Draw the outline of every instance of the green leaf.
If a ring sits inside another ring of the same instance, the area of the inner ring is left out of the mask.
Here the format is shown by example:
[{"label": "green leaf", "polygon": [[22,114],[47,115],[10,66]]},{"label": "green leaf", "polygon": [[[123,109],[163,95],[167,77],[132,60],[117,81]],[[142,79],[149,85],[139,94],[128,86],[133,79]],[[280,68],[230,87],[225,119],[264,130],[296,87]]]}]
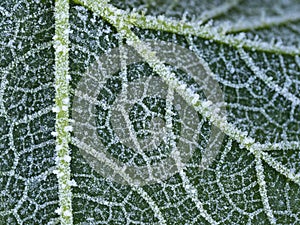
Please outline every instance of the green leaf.
[{"label": "green leaf", "polygon": [[300,224],[300,30],[299,1],[204,1],[142,0],[120,1],[93,0],[20,1],[8,0],[0,3],[0,166],[0,224]]}]

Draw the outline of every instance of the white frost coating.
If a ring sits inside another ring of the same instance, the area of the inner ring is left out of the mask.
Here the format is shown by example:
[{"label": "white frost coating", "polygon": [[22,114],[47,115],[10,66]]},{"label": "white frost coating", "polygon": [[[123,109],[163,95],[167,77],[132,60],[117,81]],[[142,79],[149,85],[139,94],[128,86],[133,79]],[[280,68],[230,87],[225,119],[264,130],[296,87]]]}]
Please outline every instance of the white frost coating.
[{"label": "white frost coating", "polygon": [[251,146],[255,143],[255,139],[251,138],[252,137],[247,137],[247,133],[245,136],[246,136],[244,139],[242,145],[241,143],[241,148],[248,147],[246,146]]},{"label": "white frost coating", "polygon": [[259,156],[260,155],[255,154],[256,158],[256,165],[255,167],[258,180],[260,196],[264,207],[264,210],[266,214],[268,217],[270,223],[275,225],[276,224],[276,220],[274,216],[273,212],[270,206],[268,199],[267,191],[267,187],[264,176],[264,170],[261,159]]},{"label": "white frost coating", "polygon": [[[227,200],[233,208],[243,215],[251,216],[253,216],[248,214],[251,214],[247,212],[236,205],[236,204],[230,195],[230,191],[229,193],[228,190],[225,189],[224,185],[222,185],[222,164],[223,166],[226,162],[225,158],[226,158],[232,147],[232,139],[229,139],[227,143],[223,152],[222,152],[220,160],[216,168],[216,183],[224,196],[225,196]],[[246,191],[242,189],[241,192],[242,192]]]},{"label": "white frost coating", "polygon": [[281,141],[283,142],[274,143],[270,143],[270,142],[263,144],[256,143],[253,145],[253,149],[259,149],[261,151],[270,151],[279,150],[277,151],[286,150],[295,150],[300,149],[300,142],[294,141],[291,142],[287,141]]},{"label": "white frost coating", "polygon": [[63,104],[68,105],[70,103],[70,99],[71,98],[67,97],[62,100]]},{"label": "white frost coating", "polygon": [[285,166],[281,163],[277,161],[273,158],[267,153],[261,151],[260,156],[266,163],[277,171],[281,174],[283,175],[292,181],[300,186],[300,179],[299,174],[295,174],[295,171],[292,171]]},{"label": "white frost coating", "polygon": [[71,161],[71,157],[69,155],[65,155],[63,159],[65,162],[70,162]]},{"label": "white frost coating", "polygon": [[62,212],[62,209],[61,208],[57,208],[55,211],[55,213],[59,214],[60,216]]},{"label": "white frost coating", "polygon": [[62,111],[68,111],[68,107],[69,108],[67,105],[63,105],[62,107]]},{"label": "white frost coating", "polygon": [[56,106],[52,108],[52,111],[56,113],[60,112],[60,107],[58,106]]},{"label": "white frost coating", "polygon": [[177,21],[169,18],[165,18],[162,20],[153,16],[146,16],[134,13],[127,15],[126,12],[123,12],[124,18],[128,23],[132,23],[137,26],[141,28],[148,29],[158,29],[169,32],[172,32],[187,36],[189,35],[193,35],[223,43],[234,46],[245,47],[255,50],[267,51],[281,53],[291,54],[296,55],[300,53],[300,47],[277,45],[273,43],[262,42],[262,41],[259,42],[241,38],[241,36],[228,35],[224,34],[225,30],[211,26],[207,25],[203,26],[199,26],[199,22],[187,22]]},{"label": "white frost coating", "polygon": [[72,77],[71,79],[71,75],[67,75],[66,78],[67,81],[71,81]]},{"label": "white frost coating", "polygon": [[73,130],[73,127],[71,126],[65,126],[64,130],[65,132],[69,132]]},{"label": "white frost coating", "polygon": [[283,88],[282,88],[274,82],[273,82],[271,77],[269,77],[258,68],[253,61],[253,59],[241,48],[239,48],[239,52],[241,56],[241,57],[253,72],[255,76],[262,80],[268,87],[279,93],[286,98],[291,101],[294,106],[300,105],[300,99],[296,96],[288,91],[287,89]]},{"label": "white frost coating", "polygon": [[[254,144],[254,139],[248,137],[247,134],[243,133],[231,125],[226,122],[223,118],[220,118],[213,113],[208,106],[200,102],[200,106],[198,107],[199,111],[210,119],[215,125],[219,127],[227,134],[239,142],[248,149]],[[147,53],[147,49],[140,45],[139,41],[135,37],[129,35],[131,39],[128,43],[134,46],[145,58],[148,63],[163,77],[164,77],[166,81],[171,80],[170,84],[173,86],[177,86],[173,79],[172,75],[154,58],[150,51]],[[265,210],[271,223],[274,224],[275,220],[272,212],[270,209],[269,203],[265,200],[267,199],[266,192],[263,170],[261,164],[261,159],[262,158],[258,157],[257,166],[257,172],[260,183],[260,192],[262,197]],[[183,87],[177,89],[181,90],[182,96],[186,97],[185,99],[191,99],[191,93]],[[193,104],[195,104],[198,102],[192,100]],[[240,38],[242,42],[243,37],[241,35]],[[185,188],[189,189],[190,185]],[[115,20],[111,20],[112,22]]]},{"label": "white frost coating", "polygon": [[[256,141],[253,139],[248,137],[248,134],[243,133],[236,129],[234,127],[227,123],[226,119],[222,118],[218,118],[218,117],[213,115],[216,114],[210,110],[209,106],[206,106],[205,103],[202,103],[202,107],[199,107],[199,111],[204,114],[208,117],[210,117],[209,119],[219,126],[222,130],[228,134],[236,140],[241,143],[241,145],[246,147],[248,150],[254,148],[256,151],[257,149],[253,147],[258,147],[254,141]],[[263,203],[269,219],[271,223],[275,223],[274,217],[271,210],[271,214],[270,211],[270,207],[268,202],[264,201],[263,202]],[[260,166],[257,166],[257,170],[260,178],[261,183],[260,181],[261,187],[265,185],[263,170],[260,169]],[[259,189],[263,199],[264,199],[265,195],[267,200],[266,192],[263,187]],[[261,160],[261,155],[257,153],[258,157],[258,161],[256,165],[262,165]],[[274,165],[271,167],[277,167],[277,165],[267,160],[266,159],[266,163]],[[190,192],[193,193],[195,192],[191,189],[189,185],[185,188],[192,191]],[[197,103],[197,100],[191,100],[192,103],[195,104]],[[192,93],[187,92],[187,96],[188,94],[190,99],[191,98],[190,94]],[[175,86],[176,82],[172,81],[173,86]],[[130,41],[129,43],[134,44],[134,41]],[[272,80],[268,79],[265,81],[269,82]],[[244,41],[240,37],[240,41]],[[290,175],[286,175],[286,176],[290,177],[292,176]],[[116,19],[111,20],[116,22]],[[250,152],[255,153],[255,150]],[[297,178],[298,174],[294,176]],[[183,91],[186,91],[184,87]],[[277,147],[281,149],[281,146]],[[267,47],[270,45],[266,45]],[[258,149],[259,151],[262,149]],[[292,171],[288,172],[291,173]],[[239,38],[236,39],[239,40]],[[169,77],[166,78],[169,79]],[[105,14],[108,15],[110,14]]]},{"label": "white frost coating", "polygon": [[199,100],[199,95],[197,94],[196,93],[193,97],[192,101],[191,102],[193,105],[197,103]]},{"label": "white frost coating", "polygon": [[73,216],[72,215],[72,214],[70,210],[65,210],[64,212],[63,210],[63,215],[67,217]]},{"label": "white frost coating", "polygon": [[[113,169],[130,185],[132,189],[138,193],[144,200],[146,200],[150,207],[153,211],[155,215],[159,220],[159,224],[165,225],[167,224],[159,208],[153,199],[149,196],[147,192],[137,185],[135,185],[131,178],[125,173],[124,172],[124,168],[118,168],[118,166],[113,162],[111,162],[105,161],[106,165]],[[101,160],[106,160],[102,153],[90,148],[90,146],[88,146],[84,143],[82,143],[78,140],[76,138],[72,138],[72,142],[78,146],[80,146],[84,148],[84,149],[88,149],[89,153],[94,157],[96,157],[101,163]]]},{"label": "white frost coating", "polygon": [[208,100],[209,101],[202,101],[202,103],[201,103],[203,108],[207,108],[212,105],[212,102]]},{"label": "white frost coating", "polygon": [[199,25],[218,16],[225,13],[234,7],[238,4],[239,4],[240,0],[233,0],[229,1],[225,1],[224,3],[220,3],[217,7],[212,9],[213,10],[206,11],[201,14],[199,18],[200,22],[199,23],[198,21]]},{"label": "white frost coating", "polygon": [[77,187],[78,186],[75,180],[71,179],[73,180],[68,181],[68,185],[75,187]]},{"label": "white frost coating", "polygon": [[[183,168],[184,168],[181,161],[180,152],[177,148],[175,140],[176,138],[172,130],[173,129],[168,129],[167,133],[169,137],[170,142],[174,152],[172,155],[177,165],[178,170],[180,175],[183,182],[183,186],[189,196],[195,204],[200,213],[201,216],[210,223],[213,224],[217,224],[217,223],[209,214],[203,207],[203,203],[199,200],[197,191],[190,182],[186,175],[186,174]],[[172,103],[174,99],[174,90],[171,86],[169,88],[166,100],[166,123],[169,124],[169,127],[172,127],[172,118],[168,113],[172,112],[171,107],[172,109]],[[199,96],[199,94],[196,98],[197,98],[198,101]]]},{"label": "white frost coating", "polygon": [[[69,36],[70,31],[69,24],[69,0],[55,0],[55,7],[54,15],[55,19],[55,34],[53,44],[55,51],[55,104],[54,111],[56,115],[55,131],[57,132],[56,141],[56,172],[58,180],[59,196],[59,202],[60,208],[64,210],[60,215],[60,222],[64,225],[73,225],[72,208],[72,195],[71,188],[68,182],[70,179],[70,169],[69,148],[68,144],[70,140],[70,132],[73,128],[68,125],[69,121],[68,111],[69,105],[63,102],[69,97],[69,81],[68,77],[69,73],[69,43],[70,45]],[[67,158],[67,161],[63,160]]]},{"label": "white frost coating", "polygon": [[[63,177],[64,175],[64,173],[59,171],[57,171],[56,174],[58,178],[58,179]],[[64,186],[62,187],[66,187],[64,185],[66,184],[62,184]]]},{"label": "white frost coating", "polygon": [[62,44],[61,42],[57,42],[55,43],[56,49],[59,53],[64,53],[68,52],[68,47],[67,47],[63,45]]},{"label": "white frost coating", "polygon": [[56,145],[56,151],[60,151],[63,147],[62,145]]},{"label": "white frost coating", "polygon": [[58,133],[54,131],[50,133],[52,134],[51,135],[55,137],[59,134]]},{"label": "white frost coating", "polygon": [[235,32],[246,30],[251,30],[268,27],[276,25],[280,25],[285,23],[287,22],[296,21],[300,19],[300,15],[299,12],[292,12],[294,13],[290,13],[282,15],[271,17],[264,17],[259,20],[249,20],[251,21],[244,19],[244,18],[237,22],[228,24],[226,28],[226,33]]}]

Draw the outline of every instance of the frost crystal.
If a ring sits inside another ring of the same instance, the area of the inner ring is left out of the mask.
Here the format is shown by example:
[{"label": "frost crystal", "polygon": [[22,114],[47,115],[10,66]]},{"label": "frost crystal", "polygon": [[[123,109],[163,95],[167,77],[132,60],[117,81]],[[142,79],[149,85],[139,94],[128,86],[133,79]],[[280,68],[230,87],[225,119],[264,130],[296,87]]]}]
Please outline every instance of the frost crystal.
[{"label": "frost crystal", "polygon": [[55,211],[55,213],[59,214],[60,216],[62,212],[62,209],[61,208],[57,208]]},{"label": "frost crystal", "polygon": [[52,133],[51,131],[51,135],[55,137],[59,134],[58,133],[53,131]]},{"label": "frost crystal", "polygon": [[193,97],[192,102],[191,102],[193,105],[197,103],[199,99],[199,95],[197,94],[196,93]]},{"label": "frost crystal", "polygon": [[63,159],[64,161],[69,162],[71,161],[71,157],[69,155],[65,155]]},{"label": "frost crystal", "polygon": [[68,185],[75,187],[78,186],[75,180],[70,180],[69,182],[68,180]]},{"label": "frost crystal", "polygon": [[63,105],[62,108],[63,111],[67,111],[68,110],[68,106]]},{"label": "frost crystal", "polygon": [[67,81],[71,81],[72,77],[71,79],[71,75],[67,75],[66,77]]},{"label": "frost crystal", "polygon": [[207,108],[212,105],[212,102],[208,100],[209,101],[204,101],[202,102],[202,106],[205,108]]},{"label": "frost crystal", "polygon": [[58,106],[56,106],[52,108],[52,111],[56,113],[60,112],[60,107]]},{"label": "frost crystal", "polygon": [[64,211],[63,210],[63,215],[67,217],[69,217],[73,214],[68,210]]},{"label": "frost crystal", "polygon": [[66,126],[64,129],[65,132],[69,132],[73,130],[73,127],[71,126]]},{"label": "frost crystal", "polygon": [[70,101],[69,97],[63,99],[63,104],[68,105]]}]

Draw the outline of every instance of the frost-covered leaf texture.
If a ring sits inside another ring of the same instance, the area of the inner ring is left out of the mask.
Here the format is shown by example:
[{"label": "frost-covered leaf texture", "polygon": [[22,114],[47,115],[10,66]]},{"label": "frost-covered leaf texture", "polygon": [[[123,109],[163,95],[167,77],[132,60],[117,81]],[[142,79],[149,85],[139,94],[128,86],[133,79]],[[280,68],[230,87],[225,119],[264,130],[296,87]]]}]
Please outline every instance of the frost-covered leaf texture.
[{"label": "frost-covered leaf texture", "polygon": [[55,140],[50,134],[54,131],[55,115],[51,110],[55,91],[53,86],[54,74],[54,57],[52,45],[52,39],[54,31],[54,25],[52,1],[1,1],[0,6],[0,71],[1,76],[0,101],[0,224],[58,224],[58,217],[54,211],[58,206],[58,197],[57,178],[51,171],[55,165],[54,156]]},{"label": "frost-covered leaf texture", "polygon": [[[157,182],[141,186],[117,182],[111,177],[103,176],[99,169],[105,162],[94,156],[88,156],[79,149],[83,146],[75,141],[70,144],[72,179],[77,183],[72,188],[72,215],[74,224],[242,224],[300,224],[300,19],[300,3],[296,0],[270,1],[249,1],[229,0],[225,1],[169,0],[96,1],[101,9],[120,9],[115,15],[99,11],[89,5],[89,0],[70,2],[70,26],[69,67],[72,103],[79,83],[86,72],[103,54],[107,54],[126,43],[126,37],[119,33],[114,21],[130,26],[125,32],[134,34],[142,41],[163,41],[173,43],[190,50],[205,61],[222,91],[226,105],[226,125],[219,124],[199,111],[189,114],[187,108],[185,116],[191,116],[191,120],[200,122],[196,129],[190,130],[198,141],[189,144],[195,146],[192,156],[177,173]],[[54,2],[45,0],[35,1],[20,1],[9,0],[0,2],[0,198],[0,224],[59,224],[59,191],[57,177],[53,172],[55,168],[55,139],[52,134],[55,130],[55,114],[51,111],[55,100],[54,68],[55,64],[53,44],[54,28]],[[152,165],[168,157],[172,151],[160,138],[167,132],[162,126],[168,122],[167,100],[160,95],[147,96],[147,90],[151,89],[151,82],[136,87],[135,100],[124,102],[129,105],[127,127],[116,127],[118,119],[110,112],[118,107],[114,102],[119,101],[124,86],[152,77],[159,78],[161,74],[154,72],[150,62],[145,61],[123,67],[102,83],[102,87],[96,100],[97,104],[96,128],[104,147],[100,152],[105,152],[124,164],[130,166]],[[207,169],[199,169],[214,124],[219,127],[224,136],[218,153]],[[202,102],[206,100],[205,94],[190,74],[170,65],[166,65],[186,87],[199,95]],[[181,132],[191,126],[183,121],[178,112],[182,106],[170,106],[173,134],[179,138],[172,140],[178,143]],[[120,15],[128,19],[117,20]],[[137,148],[136,140],[143,144]],[[128,59],[123,56],[120,64]]]}]

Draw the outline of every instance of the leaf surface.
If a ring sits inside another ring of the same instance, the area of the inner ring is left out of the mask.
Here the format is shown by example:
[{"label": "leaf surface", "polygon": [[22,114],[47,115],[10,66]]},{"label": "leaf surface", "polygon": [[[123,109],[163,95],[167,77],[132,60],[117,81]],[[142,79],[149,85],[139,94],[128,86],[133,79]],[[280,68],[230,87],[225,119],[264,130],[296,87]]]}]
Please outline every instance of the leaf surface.
[{"label": "leaf surface", "polygon": [[[0,224],[226,224],[300,224],[300,218],[300,52],[300,20],[299,15],[300,5],[298,1],[202,1],[154,1],[142,0],[126,1],[82,0],[69,3],[69,13],[62,13],[52,1],[9,1],[0,2],[0,75]],[[150,45],[150,41],[157,43],[170,43],[186,50],[202,62],[203,73],[211,74],[213,82],[222,94],[226,116],[217,113],[209,102],[208,90],[214,93],[215,89],[203,86],[200,78],[180,68],[185,56],[170,46],[170,58],[160,59],[168,53]],[[86,120],[97,133],[102,148],[93,149],[91,133],[81,130],[88,141],[79,140],[76,135],[76,119],[87,110],[91,113]],[[95,97],[78,94],[88,71],[95,82],[94,90],[87,82],[87,90],[97,91]],[[56,29],[64,18],[69,18],[66,24],[66,42],[60,40]],[[100,72],[95,66],[100,61],[114,72],[101,76],[95,74]],[[218,148],[211,160],[207,159],[212,135]],[[148,182],[148,174],[153,173],[156,180],[139,186],[136,182],[142,178]],[[172,164],[155,171],[155,166],[168,160],[172,156]],[[134,168],[150,168],[147,173],[134,173]],[[61,117],[57,109],[64,104],[66,113]],[[62,73],[65,87],[58,80],[60,65]],[[67,64],[60,60],[60,52],[66,53]],[[60,152],[60,140],[70,148]],[[131,54],[139,54],[139,61],[130,61]],[[184,159],[181,149],[188,149],[189,158]],[[71,103],[60,97],[61,93],[69,95]],[[110,59],[119,50],[119,60]],[[181,158],[176,158],[176,151],[181,152]],[[206,159],[206,167],[201,167]],[[161,179],[163,173],[169,174]]]}]

